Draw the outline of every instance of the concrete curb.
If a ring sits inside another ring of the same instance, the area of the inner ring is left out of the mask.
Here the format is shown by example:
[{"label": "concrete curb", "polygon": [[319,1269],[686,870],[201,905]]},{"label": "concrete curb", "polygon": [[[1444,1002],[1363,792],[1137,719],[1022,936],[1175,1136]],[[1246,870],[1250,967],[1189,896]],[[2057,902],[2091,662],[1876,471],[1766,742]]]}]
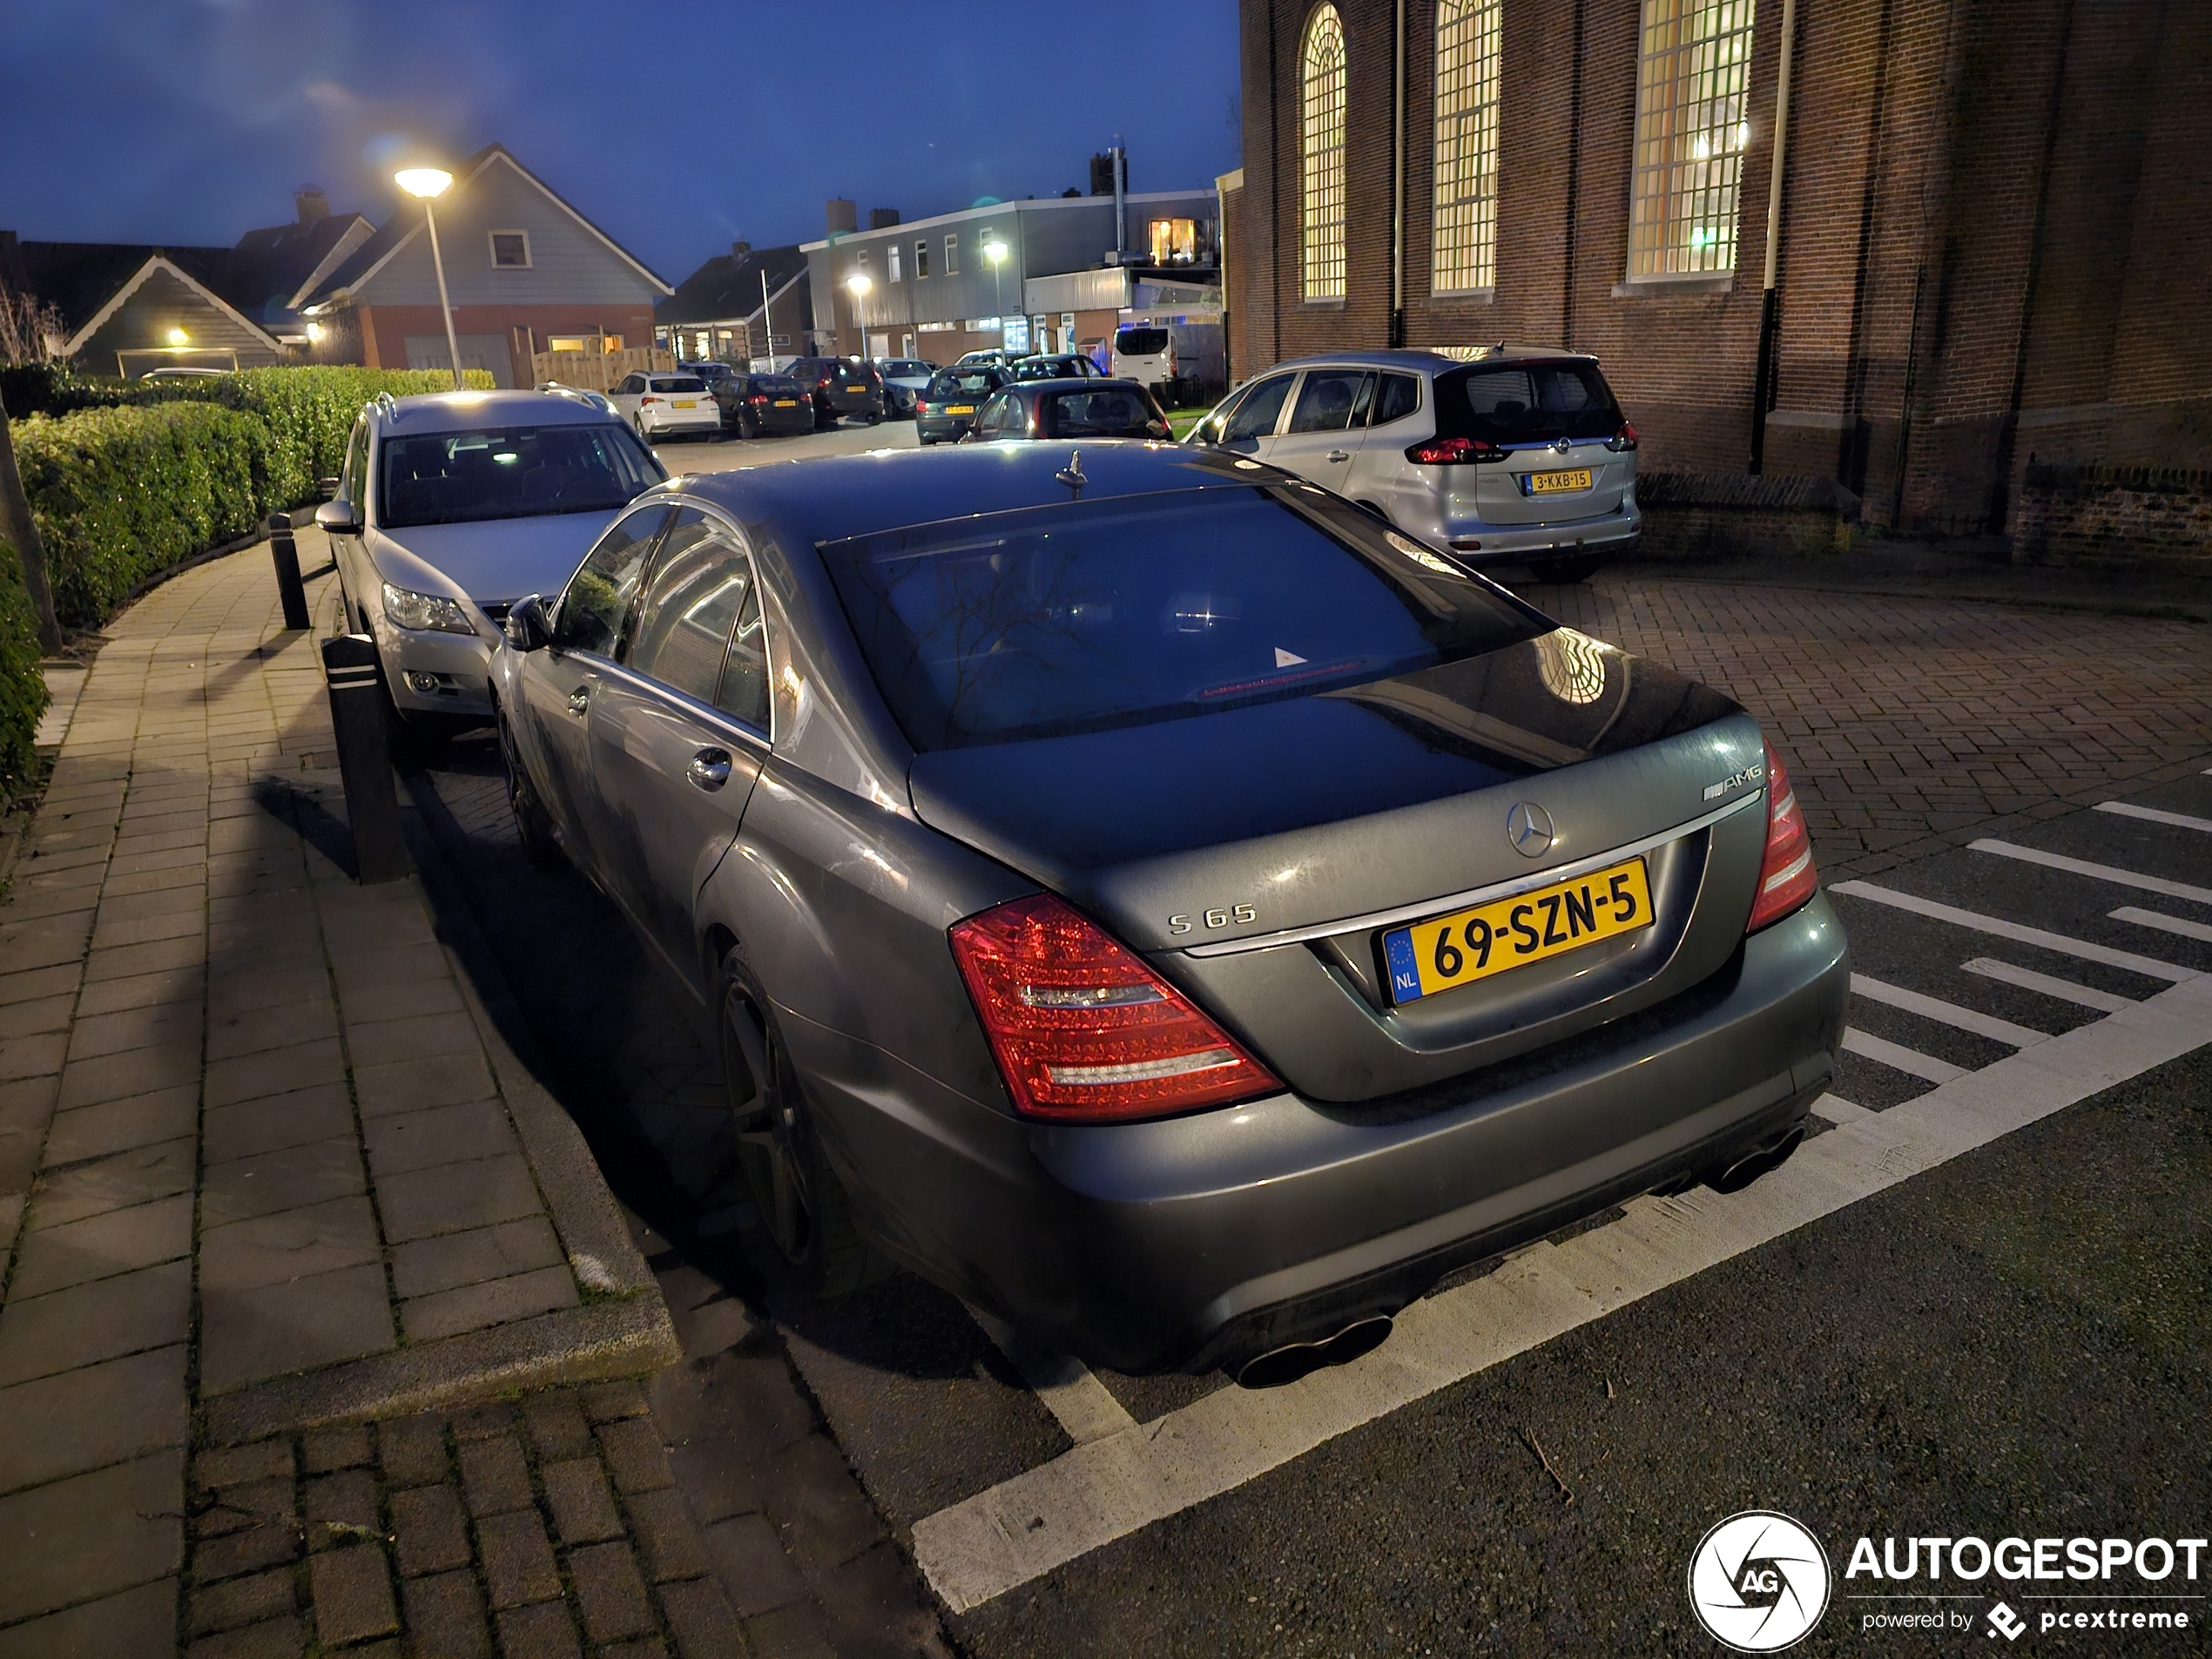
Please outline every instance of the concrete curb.
[{"label": "concrete curb", "polygon": [[613,1302],[586,1305],[247,1387],[208,1399],[202,1406],[210,1444],[234,1445],[282,1432],[409,1414],[435,1406],[486,1401],[503,1393],[556,1385],[632,1376],[681,1359],[664,1304],[656,1291]]}]

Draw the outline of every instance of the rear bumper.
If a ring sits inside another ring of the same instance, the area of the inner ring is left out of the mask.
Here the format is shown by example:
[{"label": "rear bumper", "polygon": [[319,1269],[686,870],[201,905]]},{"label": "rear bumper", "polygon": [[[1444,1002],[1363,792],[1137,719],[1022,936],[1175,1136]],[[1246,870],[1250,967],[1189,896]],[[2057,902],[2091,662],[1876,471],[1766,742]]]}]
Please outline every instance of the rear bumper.
[{"label": "rear bumper", "polygon": [[1824,897],[1749,941],[1728,967],[1688,994],[1542,1054],[1402,1100],[1339,1108],[1285,1096],[1162,1122],[1087,1130],[1025,1125],[979,1107],[948,1114],[943,1097],[886,1111],[905,1077],[838,1076],[855,1057],[820,1028],[788,1031],[833,1156],[870,1227],[901,1260],[1070,1352],[1127,1371],[1228,1363],[1402,1306],[1443,1275],[1645,1190],[1714,1172],[1788,1130],[1832,1082],[1848,986],[1848,948]]},{"label": "rear bumper", "polygon": [[647,411],[640,421],[649,436],[664,432],[709,431],[718,430],[723,423],[718,406],[711,404],[705,408],[693,410]]},{"label": "rear bumper", "polygon": [[1639,540],[1642,526],[1641,512],[1631,500],[1617,511],[1591,518],[1531,524],[1495,524],[1469,518],[1446,517],[1429,533],[1459,558],[1475,566],[1525,561],[1533,558],[1588,556],[1621,556],[1632,550]]}]

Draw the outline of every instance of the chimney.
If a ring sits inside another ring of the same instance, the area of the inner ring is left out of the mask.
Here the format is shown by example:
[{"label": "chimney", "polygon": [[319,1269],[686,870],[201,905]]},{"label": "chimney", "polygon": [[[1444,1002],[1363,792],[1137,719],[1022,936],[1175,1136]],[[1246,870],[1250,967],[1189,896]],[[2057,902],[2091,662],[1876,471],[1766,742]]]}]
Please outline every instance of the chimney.
[{"label": "chimney", "polygon": [[736,239],[731,245],[732,257],[741,259],[751,253],[752,247],[750,241],[745,239]]},{"label": "chimney", "polygon": [[871,231],[896,226],[901,222],[899,209],[877,207],[869,210],[868,226]]},{"label": "chimney", "polygon": [[856,204],[849,199],[830,199],[826,205],[827,231],[833,235],[856,232],[858,225]]},{"label": "chimney", "polygon": [[293,194],[298,222],[307,224],[329,217],[330,208],[327,194],[321,187],[310,184],[300,186]]}]

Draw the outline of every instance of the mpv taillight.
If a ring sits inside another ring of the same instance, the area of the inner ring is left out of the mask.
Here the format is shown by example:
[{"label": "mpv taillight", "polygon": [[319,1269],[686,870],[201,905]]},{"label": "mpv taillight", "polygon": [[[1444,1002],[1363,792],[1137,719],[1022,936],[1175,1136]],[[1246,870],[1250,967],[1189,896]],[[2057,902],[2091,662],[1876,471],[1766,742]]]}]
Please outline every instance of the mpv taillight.
[{"label": "mpv taillight", "polygon": [[1793,914],[1814,895],[1817,883],[1806,824],[1785,768],[1770,742],[1764,751],[1769,809],[1765,846],[1757,892],[1746,928],[1748,934]]},{"label": "mpv taillight", "polygon": [[1405,452],[1407,459],[1416,464],[1434,465],[1494,462],[1505,459],[1507,452],[1497,446],[1480,440],[1464,437],[1436,437],[1408,447]]},{"label": "mpv taillight", "polygon": [[1604,443],[1608,449],[1617,453],[1633,451],[1637,448],[1638,435],[1633,425],[1624,421],[1617,433]]},{"label": "mpv taillight", "polygon": [[1128,949],[1063,901],[1048,894],[1001,904],[952,926],[951,946],[1015,1107],[1025,1116],[1060,1122],[1116,1122],[1231,1103],[1281,1089],[1281,1083],[1220,1028]]}]

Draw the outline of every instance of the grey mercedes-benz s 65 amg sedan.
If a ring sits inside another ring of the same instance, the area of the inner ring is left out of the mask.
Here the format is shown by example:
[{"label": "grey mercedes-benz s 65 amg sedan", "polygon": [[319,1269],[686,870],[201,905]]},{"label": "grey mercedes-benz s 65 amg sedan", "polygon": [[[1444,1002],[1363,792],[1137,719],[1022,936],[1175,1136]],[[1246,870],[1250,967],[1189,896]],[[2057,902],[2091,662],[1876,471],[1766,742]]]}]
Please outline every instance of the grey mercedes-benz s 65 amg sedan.
[{"label": "grey mercedes-benz s 65 amg sedan", "polygon": [[819,1291],[853,1286],[878,1251],[1066,1351],[1128,1371],[1232,1364],[1386,1318],[1448,1272],[1645,1190],[1748,1181],[1786,1156],[1835,1069],[1849,974],[1844,935],[1817,887],[1803,813],[1756,722],[1722,693],[1574,631],[1327,490],[1244,457],[1126,442],[841,456],[677,479],[643,496],[609,529],[561,594],[516,606],[494,673],[513,806],[533,857],[572,859],[626,914],[721,1030],[729,1097],[767,1231]]}]

